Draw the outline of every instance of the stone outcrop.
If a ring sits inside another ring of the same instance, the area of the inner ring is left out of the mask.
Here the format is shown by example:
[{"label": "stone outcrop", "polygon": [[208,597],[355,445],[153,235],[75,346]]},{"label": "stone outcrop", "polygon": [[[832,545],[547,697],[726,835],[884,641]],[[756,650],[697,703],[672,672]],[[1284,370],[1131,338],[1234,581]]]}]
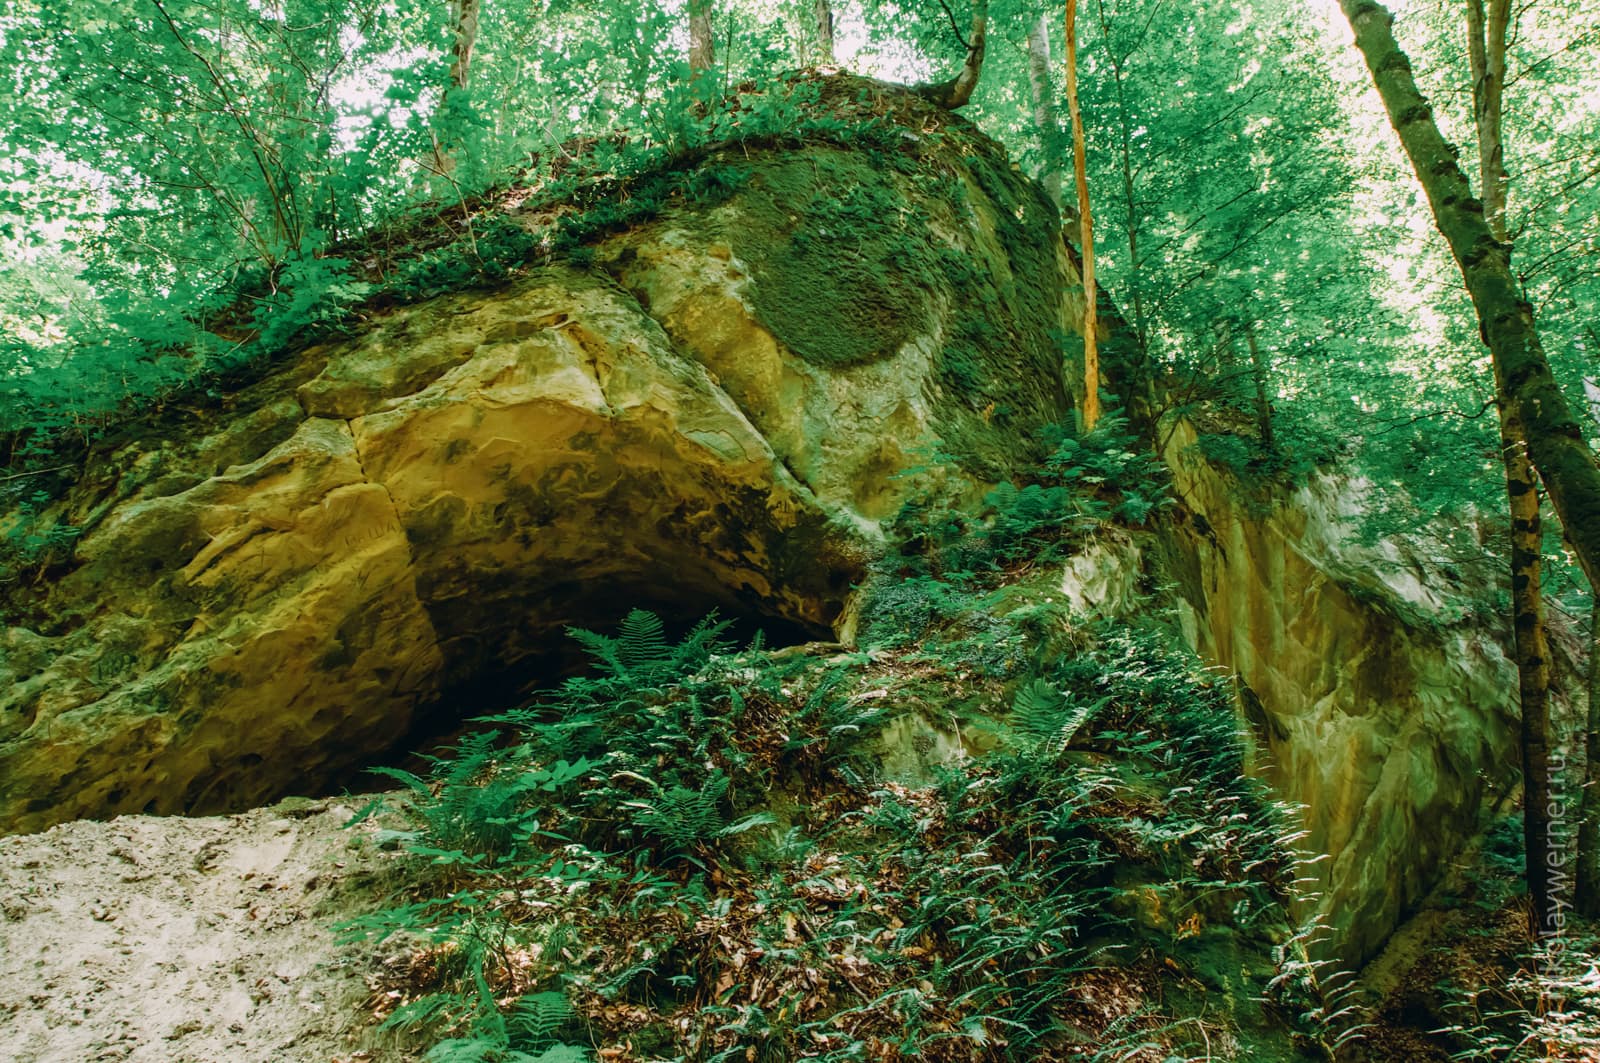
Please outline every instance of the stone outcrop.
[{"label": "stone outcrop", "polygon": [[[1301,806],[1306,851],[1323,856],[1306,867],[1308,912],[1320,912],[1329,930],[1322,949],[1350,968],[1372,956],[1484,824],[1485,813],[1513,791],[1518,782],[1516,672],[1505,651],[1509,632],[1483,598],[1492,581],[1478,585],[1397,541],[1362,546],[1352,532],[1362,504],[1362,484],[1329,475],[1284,496],[1251,500],[1230,477],[1199,457],[1192,428],[1180,426],[1167,453],[1182,510],[1161,545],[1183,601],[1186,633],[1198,652],[1233,673],[1257,750],[1255,767],[1290,804]],[[1482,581],[1498,580],[1499,572],[1474,572]]]},{"label": "stone outcrop", "polygon": [[959,493],[1023,463],[1039,426],[1068,413],[1059,345],[1071,265],[1043,219],[1050,206],[985,138],[941,116],[938,137],[913,124],[896,148],[748,149],[707,160],[729,192],[711,205],[680,194],[643,222],[590,239],[581,256],[528,269],[496,291],[458,292],[372,314],[359,335],[293,353],[248,388],[126,426],[51,503],[49,518],[80,529],[70,561],[31,586],[9,584],[0,637],[0,829],[29,831],[79,816],[234,809],[325,785],[405,739],[420,718],[460,719],[492,710],[550,666],[566,625],[605,625],[635,605],[687,619],[714,607],[807,636],[834,632],[865,561],[881,546],[880,522],[932,479]]}]

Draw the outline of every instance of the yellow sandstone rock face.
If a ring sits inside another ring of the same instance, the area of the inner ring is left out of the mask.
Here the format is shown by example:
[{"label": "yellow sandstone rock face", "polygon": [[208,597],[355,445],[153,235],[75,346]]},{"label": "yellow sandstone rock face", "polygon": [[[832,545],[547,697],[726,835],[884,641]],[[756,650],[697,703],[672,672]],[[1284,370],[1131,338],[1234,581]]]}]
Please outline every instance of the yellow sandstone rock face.
[{"label": "yellow sandstone rock face", "polygon": [[[454,293],[375,315],[360,336],[303,350],[245,389],[192,410],[194,427],[131,429],[119,449],[97,452],[58,512],[83,531],[68,569],[8,614],[0,643],[0,830],[31,831],[80,816],[235,809],[327,785],[405,739],[422,720],[446,724],[499,708],[564,649],[563,627],[607,625],[636,605],[690,618],[713,607],[821,638],[838,631],[854,584],[908,492],[932,486],[962,492],[1022,460],[1039,424],[1067,416],[1058,332],[1069,267],[1058,243],[1026,248],[1032,301],[996,300],[978,346],[963,341],[959,395],[944,364],[962,302],[938,275],[923,271],[917,295],[875,328],[893,340],[837,366],[804,357],[755,308],[753,270],[723,233],[740,228],[738,195],[705,219],[691,202],[595,245],[593,269],[542,266],[498,291]],[[969,223],[944,235],[948,260],[993,273],[1004,250],[991,233],[1021,208],[985,198],[984,186],[1044,210],[1038,190],[991,158],[983,187],[969,179],[956,206],[900,175],[892,190],[910,211]],[[953,439],[983,454],[970,462],[934,463],[935,444]],[[766,304],[788,308],[784,275],[769,269],[759,279]],[[795,299],[831,282],[808,274]],[[1013,399],[997,414],[993,393]]]},{"label": "yellow sandstone rock face", "polygon": [[1362,546],[1350,532],[1364,502],[1362,483],[1325,476],[1287,496],[1251,506],[1234,483],[1198,456],[1191,427],[1182,425],[1167,451],[1177,490],[1192,515],[1166,537],[1184,601],[1186,634],[1199,652],[1234,675],[1255,741],[1255,768],[1286,802],[1299,807],[1306,852],[1323,858],[1306,866],[1308,911],[1320,911],[1330,928],[1321,950],[1351,969],[1370,958],[1483,827],[1485,816],[1504,801],[1517,781],[1516,673],[1497,614],[1474,610],[1469,596],[1494,586],[1500,572],[1448,573],[1438,560],[1395,540]]}]

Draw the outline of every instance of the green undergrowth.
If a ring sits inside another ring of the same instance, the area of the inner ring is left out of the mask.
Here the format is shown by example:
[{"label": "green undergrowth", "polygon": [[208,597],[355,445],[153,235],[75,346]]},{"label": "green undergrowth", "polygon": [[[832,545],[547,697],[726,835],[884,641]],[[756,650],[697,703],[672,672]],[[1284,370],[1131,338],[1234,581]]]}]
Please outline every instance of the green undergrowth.
[{"label": "green undergrowth", "polygon": [[1397,937],[1380,966],[1387,969],[1369,1006],[1369,1026],[1362,1037],[1367,1059],[1403,1058],[1421,1063],[1578,1063],[1594,1059],[1600,1044],[1600,927],[1571,910],[1571,878],[1553,879],[1562,917],[1555,932],[1536,942],[1529,931],[1521,813],[1517,812],[1497,820],[1467,859],[1426,902],[1414,925],[1423,929],[1417,938]]},{"label": "green undergrowth", "polygon": [[1108,527],[1139,528],[1173,501],[1167,471],[1130,432],[1126,420],[1114,411],[1104,416],[1093,431],[1079,436],[1064,426],[1050,426],[1042,434],[1048,457],[1027,475],[998,483],[976,506],[943,497],[932,488],[909,499],[892,528],[898,548],[873,565],[878,576],[863,598],[862,621],[869,639],[894,646],[917,640],[933,625],[944,622],[971,597],[1028,572],[1069,558]]},{"label": "green undergrowth", "polygon": [[327,245],[318,238],[288,254],[268,273],[259,267],[242,269],[227,289],[174,291],[165,302],[113,307],[94,335],[82,335],[71,349],[34,350],[15,340],[0,350],[6,378],[0,397],[0,465],[42,468],[61,448],[90,443],[126,418],[182,394],[231,388],[259,373],[285,351],[362,326],[362,317],[376,309],[476,286],[498,284],[526,267],[558,257],[584,259],[586,242],[653,217],[674,203],[714,204],[738,190],[738,180],[717,155],[818,144],[841,146],[887,158],[906,149],[896,130],[907,102],[877,99],[873,83],[854,78],[821,83],[800,76],[763,86],[745,85],[697,111],[686,104],[679,125],[654,137],[589,139],[492,186],[415,208],[377,223],[359,240]]},{"label": "green undergrowth", "polygon": [[1357,440],[1337,434],[1313,417],[1291,406],[1287,414],[1273,417],[1271,435],[1264,434],[1252,411],[1245,409],[1240,400],[1221,397],[1175,405],[1167,414],[1168,418],[1187,420],[1197,432],[1193,450],[1213,468],[1229,477],[1238,489],[1239,498],[1253,513],[1263,516],[1287,494],[1352,455]]},{"label": "green undergrowth", "polygon": [[407,852],[410,891],[393,907],[344,924],[347,940],[401,950],[385,967],[383,1026],[403,1033],[429,1061],[603,1059],[1292,1060],[1317,1041],[1317,1002],[1285,910],[1297,871],[1285,815],[1243,771],[1230,697],[1159,632],[1075,626],[1047,585],[1013,586],[1014,607],[991,616],[986,664],[967,660],[967,622],[949,616],[911,645],[863,645],[859,651],[733,649],[713,619],[673,644],[655,616],[635,610],[613,636],[574,631],[595,667],[523,708],[495,716],[421,777],[393,771],[411,828],[387,836]]},{"label": "green undergrowth", "polygon": [[[684,203],[710,208],[739,191],[749,175],[741,161],[762,150],[820,146],[863,152],[873,165],[912,171],[924,155],[999,152],[978,133],[948,117],[934,118],[907,94],[861,78],[791,77],[765,85],[744,85],[697,110],[686,103],[676,127],[651,138],[588,138],[497,183],[379,221],[362,238],[330,245],[315,242],[286,255],[274,269],[241,269],[230,288],[174,291],[164,303],[112,304],[106,320],[72,349],[31,349],[17,340],[0,347],[0,367],[7,371],[0,397],[0,464],[42,464],[59,444],[94,440],[121,418],[178,395],[237,386],[292,348],[362,328],[366,315],[379,309],[467,288],[496,285],[532,265],[559,259],[592,262],[591,243]],[[914,121],[925,128],[920,138],[906,138],[900,125]]]}]

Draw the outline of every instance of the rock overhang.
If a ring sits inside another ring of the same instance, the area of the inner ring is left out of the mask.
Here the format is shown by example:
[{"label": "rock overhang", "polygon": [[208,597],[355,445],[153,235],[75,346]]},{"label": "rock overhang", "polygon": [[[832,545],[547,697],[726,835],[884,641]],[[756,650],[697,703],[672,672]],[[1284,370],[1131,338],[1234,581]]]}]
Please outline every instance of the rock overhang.
[{"label": "rock overhang", "polygon": [[[184,432],[165,428],[98,456],[58,506],[83,532],[67,570],[53,575],[30,619],[12,620],[0,645],[0,828],[34,830],[74,816],[232,809],[329,784],[412,734],[418,722],[481,715],[558,666],[566,626],[600,627],[638,605],[687,620],[712,608],[796,640],[838,634],[855,585],[884,541],[886,522],[914,492],[970,492],[1028,459],[1029,429],[1067,413],[1058,339],[1071,265],[1049,229],[1022,255],[994,236],[1036,190],[996,158],[975,178],[946,147],[925,163],[961,179],[917,182],[900,172],[882,179],[940,230],[917,298],[905,301],[882,349],[840,365],[795,353],[796,338],[762,314],[795,271],[776,270],[738,229],[739,196],[708,212],[691,202],[596,243],[589,268],[550,263],[492,291],[456,292],[378,314],[359,336],[302,350]],[[1000,278],[982,331],[962,323],[974,310],[948,257],[970,255],[972,274]],[[905,258],[904,234],[892,233],[874,253]],[[962,451],[964,463],[931,460],[938,447]],[[789,174],[793,158],[774,151],[766,163]]]}]

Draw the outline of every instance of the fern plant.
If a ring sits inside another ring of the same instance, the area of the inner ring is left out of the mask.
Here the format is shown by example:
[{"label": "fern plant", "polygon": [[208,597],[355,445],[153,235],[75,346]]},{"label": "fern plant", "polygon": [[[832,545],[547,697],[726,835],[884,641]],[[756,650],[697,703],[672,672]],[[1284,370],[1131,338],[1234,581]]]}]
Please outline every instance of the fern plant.
[{"label": "fern plant", "polygon": [[653,689],[686,678],[705,665],[712,655],[730,648],[723,637],[732,622],[718,620],[714,611],[697,623],[685,637],[674,644],[667,639],[660,616],[635,607],[622,621],[614,637],[579,628],[568,628],[568,634],[588,652],[600,676],[581,679],[570,685],[571,692],[581,693],[595,687],[608,694],[621,690]]},{"label": "fern plant", "polygon": [[624,802],[624,807],[632,811],[634,824],[645,834],[662,839],[675,852],[688,853],[719,838],[729,837],[776,821],[769,813],[757,813],[730,824],[722,809],[730,784],[729,776],[719,770],[711,773],[699,788],[692,789],[679,785],[664,788],[652,780],[632,773],[622,774],[647,786],[652,793],[649,799]]},{"label": "fern plant", "polygon": [[516,1001],[507,1020],[507,1027],[514,1043],[529,1049],[548,1049],[561,1039],[560,1035],[575,1022],[577,1016],[565,992],[545,991],[523,995]]},{"label": "fern plant", "polygon": [[1012,704],[1013,725],[1033,743],[1035,749],[1047,756],[1057,756],[1066,750],[1074,738],[1097,712],[1112,700],[1109,695],[1091,703],[1079,703],[1046,679],[1037,676],[1018,689]]},{"label": "fern plant", "polygon": [[[579,1040],[631,1045],[644,1058],[748,1059],[957,1058],[1008,1060],[1051,1058],[1071,1049],[1082,1025],[1070,1002],[1126,964],[1126,992],[1164,975],[1141,964],[1150,953],[1202,972],[1214,946],[1130,908],[1129,875],[1164,913],[1276,935],[1293,870],[1276,813],[1252,782],[1227,773],[1239,764],[1238,737],[1224,692],[1157,637],[1085,628],[1068,658],[1029,657],[1010,697],[1011,727],[994,729],[1001,748],[948,763],[928,788],[888,779],[860,741],[896,711],[940,696],[1000,699],[1007,679],[979,678],[949,640],[924,642],[917,652],[816,659],[718,655],[716,636],[690,635],[686,651],[652,618],[637,614],[614,634],[584,637],[598,674],[570,681],[513,715],[509,740],[467,742],[410,792],[421,837],[445,838],[472,802],[446,795],[452,785],[498,784],[516,796],[478,799],[496,825],[513,820],[510,857],[458,864],[465,887],[433,903],[365,923],[371,933],[418,929],[441,963],[432,990],[395,1012],[443,1037],[432,1060],[565,1059]],[[1123,1053],[1141,1043],[1180,1059],[1204,1031],[1137,1008],[1114,1032]],[[780,811],[786,833],[736,845],[734,837],[775,822]]]},{"label": "fern plant", "polygon": [[[445,865],[490,864],[512,854],[526,835],[535,816],[535,797],[556,792],[580,779],[594,765],[584,757],[572,762],[561,759],[544,767],[520,766],[516,750],[502,750],[499,731],[490,730],[465,737],[449,756],[431,758],[436,768],[432,782],[402,769],[387,766],[373,767],[372,772],[400,783],[409,791],[403,802],[420,823],[415,830],[386,832],[388,837],[405,843],[410,850]],[[357,820],[375,810],[376,801]]]}]

